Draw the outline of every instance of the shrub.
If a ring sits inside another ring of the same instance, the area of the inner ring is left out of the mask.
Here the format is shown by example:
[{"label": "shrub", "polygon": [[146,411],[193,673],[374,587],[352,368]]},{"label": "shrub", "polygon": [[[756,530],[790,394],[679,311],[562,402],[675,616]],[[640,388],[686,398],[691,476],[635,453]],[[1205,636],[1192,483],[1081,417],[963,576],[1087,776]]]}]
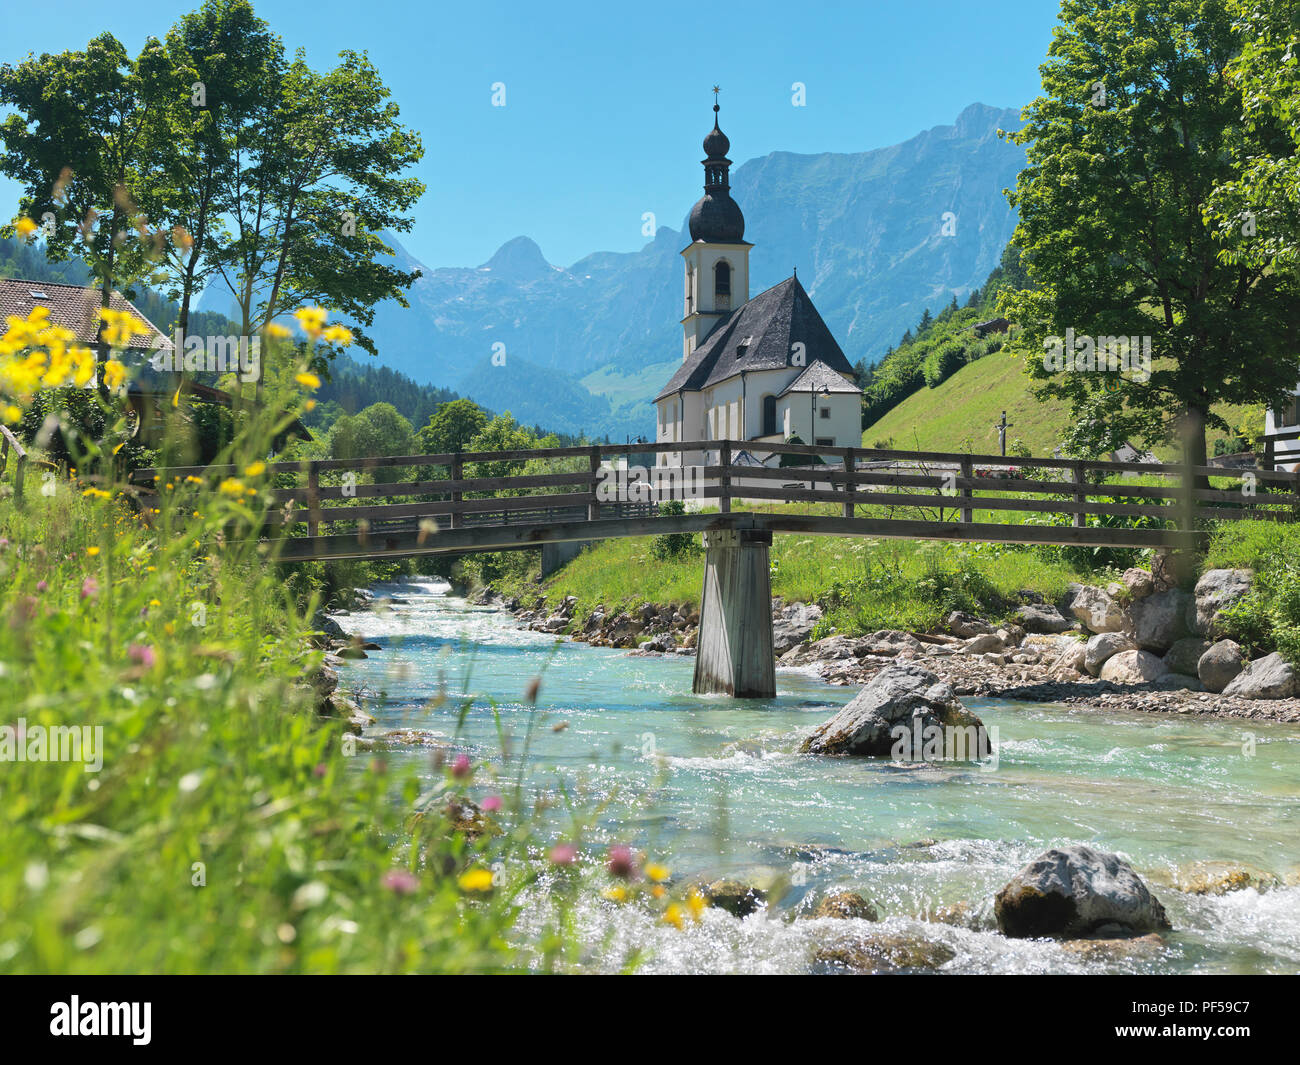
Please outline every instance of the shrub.
[{"label": "shrub", "polygon": [[[699,551],[695,535],[690,533],[659,534],[651,539],[650,551],[652,556],[660,561],[671,561],[685,559]],[[680,516],[686,513],[684,502],[680,500],[669,500],[660,504],[658,512],[660,516]]]}]

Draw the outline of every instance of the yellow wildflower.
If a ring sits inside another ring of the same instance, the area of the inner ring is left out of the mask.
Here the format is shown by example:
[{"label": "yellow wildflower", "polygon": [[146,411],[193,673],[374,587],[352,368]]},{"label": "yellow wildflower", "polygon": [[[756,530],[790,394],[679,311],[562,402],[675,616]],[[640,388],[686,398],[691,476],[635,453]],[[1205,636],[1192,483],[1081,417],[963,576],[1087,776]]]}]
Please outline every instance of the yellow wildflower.
[{"label": "yellow wildflower", "polygon": [[661,919],[663,923],[668,924],[680,930],[684,927],[682,907],[676,903],[672,903],[666,909]]},{"label": "yellow wildflower", "polygon": [[[237,496],[243,493],[246,489],[244,484],[239,480],[235,478],[225,478],[217,488],[223,494]],[[196,517],[200,516],[196,513]]]},{"label": "yellow wildflower", "polygon": [[100,552],[100,548],[97,546],[91,546],[86,549],[86,554],[92,557],[98,555]]},{"label": "yellow wildflower", "polygon": [[351,331],[342,326],[334,325],[324,330],[322,336],[327,342],[337,344],[341,346],[347,346],[351,344],[353,337]]},{"label": "yellow wildflower", "polygon": [[[87,489],[83,492],[83,497],[88,497],[92,496],[96,498],[108,499],[112,497],[109,492],[96,488],[92,487]],[[98,550],[97,548],[92,550],[91,554]]]},{"label": "yellow wildflower", "polygon": [[319,377],[313,373],[309,372],[303,372],[295,375],[295,381],[302,386],[308,388],[315,389],[320,387],[321,381]]},{"label": "yellow wildflower", "polygon": [[25,238],[36,232],[39,227],[34,221],[26,217],[20,217],[14,223],[14,228],[20,237]]},{"label": "yellow wildflower", "polygon": [[667,881],[671,875],[669,869],[665,866],[661,864],[651,862],[646,864],[644,870],[645,874],[648,879],[657,883],[661,883]]},{"label": "yellow wildflower", "polygon": [[117,392],[125,381],[126,367],[119,361],[111,359],[105,363],[104,372],[104,379],[106,387],[111,391]]},{"label": "yellow wildflower", "polygon": [[307,334],[314,340],[322,333],[327,315],[327,310],[316,308],[302,308],[294,312],[294,316]]},{"label": "yellow wildflower", "polygon": [[244,471],[245,475],[251,477],[261,476],[266,470],[266,462],[258,460],[247,466]]},{"label": "yellow wildflower", "polygon": [[701,892],[697,888],[692,888],[688,893],[686,899],[686,905],[694,921],[699,922],[702,912],[708,905],[707,901]]},{"label": "yellow wildflower", "polygon": [[614,885],[604,890],[602,894],[604,898],[619,903],[625,902],[628,897],[627,889],[622,885]]},{"label": "yellow wildflower", "polygon": [[493,874],[489,869],[479,867],[467,871],[459,877],[458,883],[462,890],[472,892],[485,892],[490,891],[493,885]]},{"label": "yellow wildflower", "polygon": [[291,330],[285,326],[275,322],[267,323],[265,331],[268,336],[279,339],[288,338],[291,334]]}]

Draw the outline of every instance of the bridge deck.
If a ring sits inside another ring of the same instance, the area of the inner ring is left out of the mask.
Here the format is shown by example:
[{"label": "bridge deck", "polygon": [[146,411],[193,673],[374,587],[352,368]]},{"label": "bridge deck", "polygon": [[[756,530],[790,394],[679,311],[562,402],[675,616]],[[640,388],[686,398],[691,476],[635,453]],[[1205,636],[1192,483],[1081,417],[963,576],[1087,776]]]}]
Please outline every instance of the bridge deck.
[{"label": "bridge deck", "polygon": [[[695,441],[657,444],[607,445],[535,450],[270,463],[262,528],[245,530],[272,541],[284,561],[384,558],[534,548],[547,543],[740,529],[793,534],[1075,546],[1192,547],[1206,520],[1256,518],[1293,522],[1300,514],[1300,473],[1051,458],[1023,458],[727,441]],[[146,469],[135,476],[144,486],[191,477],[214,479],[238,473],[233,466]],[[832,504],[838,515],[733,509],[733,504]],[[796,458],[797,466],[773,467],[733,463],[732,457],[743,449]],[[609,467],[607,459],[668,453],[671,467]],[[409,481],[359,483],[358,473],[397,467],[414,471]],[[684,498],[687,513],[665,513],[661,503]]]}]

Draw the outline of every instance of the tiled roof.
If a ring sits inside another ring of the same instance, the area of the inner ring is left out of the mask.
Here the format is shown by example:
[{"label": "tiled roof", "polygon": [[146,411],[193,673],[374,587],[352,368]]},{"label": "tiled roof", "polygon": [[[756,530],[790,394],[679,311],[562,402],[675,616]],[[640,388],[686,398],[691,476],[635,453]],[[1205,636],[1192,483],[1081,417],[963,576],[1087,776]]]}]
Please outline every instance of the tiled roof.
[{"label": "tiled roof", "polygon": [[782,391],[781,395],[800,392],[861,393],[861,389],[819,360],[812,363]]},{"label": "tiled roof", "polygon": [[[100,290],[92,287],[18,279],[0,278],[0,317],[14,316],[25,319],[35,306],[45,306],[50,310],[49,321],[73,331],[79,344],[92,345],[96,341],[101,301]],[[129,313],[147,328],[147,334],[134,338],[133,348],[139,350],[155,350],[170,349],[173,345],[138,309],[115,289],[110,298],[110,309]]]},{"label": "tiled roof", "polygon": [[655,399],[659,399],[683,390],[700,391],[744,372],[789,367],[791,362],[793,344],[803,343],[803,356],[809,366],[819,361],[833,371],[852,374],[853,369],[799,281],[793,277],[759,294],[720,322],[677,371]]}]

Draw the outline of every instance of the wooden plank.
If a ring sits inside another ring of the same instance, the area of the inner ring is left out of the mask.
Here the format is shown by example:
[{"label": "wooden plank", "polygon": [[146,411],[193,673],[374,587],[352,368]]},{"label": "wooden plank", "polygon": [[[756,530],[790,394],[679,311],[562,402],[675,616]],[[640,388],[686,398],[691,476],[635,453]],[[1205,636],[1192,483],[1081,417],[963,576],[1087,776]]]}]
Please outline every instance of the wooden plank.
[{"label": "wooden plank", "polygon": [[[961,522],[969,524],[973,522],[973,509],[970,503],[972,496],[972,488],[966,487],[960,489],[963,502],[961,513]],[[967,457],[962,460],[961,469],[962,478],[968,481],[974,480],[973,469],[973,460]]]},{"label": "wooden plank", "polygon": [[355,535],[332,535],[314,539],[298,538],[279,541],[281,561],[400,557],[469,551],[525,549],[550,542],[734,529],[747,529],[778,533],[1033,544],[1186,548],[1193,544],[1193,536],[1172,530],[983,524],[942,521],[824,517],[804,515],[735,513],[578,521],[541,526],[515,525],[483,526],[448,531],[421,539],[417,529],[394,532],[372,531],[365,544]]},{"label": "wooden plank", "polygon": [[719,481],[720,511],[725,514],[731,511],[731,446],[729,441],[721,441],[719,448],[720,464],[721,470]]},{"label": "wooden plank", "polygon": [[[1072,469],[1072,480],[1074,492],[1073,498],[1075,505],[1082,504],[1086,505],[1088,501],[1082,486],[1086,483],[1085,468],[1082,463],[1075,463]],[[1075,509],[1072,523],[1075,528],[1083,528],[1087,526],[1087,509]]]},{"label": "wooden plank", "polygon": [[602,458],[599,446],[594,446],[589,449],[587,477],[590,481],[588,509],[587,518],[592,522],[600,519],[600,502],[598,494],[599,480]]},{"label": "wooden plank", "polygon": [[851,519],[854,517],[854,504],[851,497],[856,487],[856,467],[855,448],[845,448],[843,456],[844,469],[843,482],[846,495],[843,507],[843,517]]}]

